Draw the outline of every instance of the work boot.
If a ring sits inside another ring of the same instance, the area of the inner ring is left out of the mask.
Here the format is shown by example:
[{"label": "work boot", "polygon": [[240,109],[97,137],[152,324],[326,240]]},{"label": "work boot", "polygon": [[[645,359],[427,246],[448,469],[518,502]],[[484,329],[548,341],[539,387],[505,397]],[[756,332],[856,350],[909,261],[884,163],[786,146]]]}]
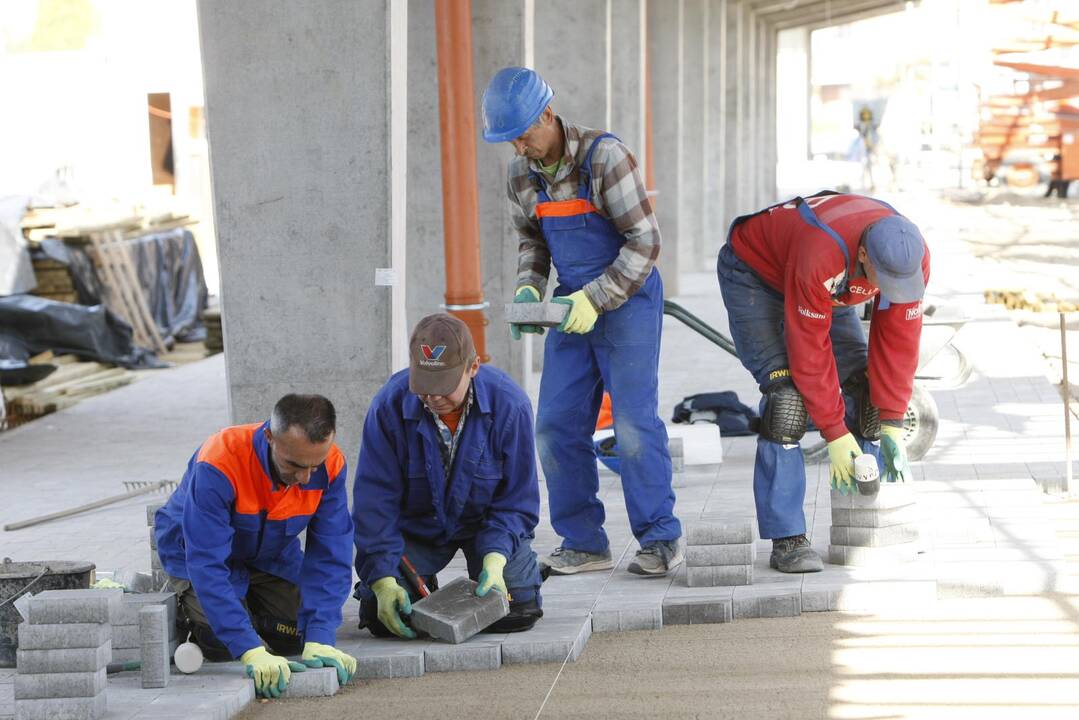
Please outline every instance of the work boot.
[{"label": "work boot", "polygon": [[606,570],[613,569],[612,555],[609,548],[597,553],[575,550],[563,547],[559,547],[547,556],[540,558],[540,564],[549,567],[549,575],[571,575],[583,572]]},{"label": "work boot", "polygon": [[812,548],[805,534],[795,536],[773,539],[773,547],[769,562],[770,567],[785,573],[801,573],[818,572],[823,570],[823,563],[821,558]]},{"label": "work boot", "polygon": [[512,633],[530,630],[543,615],[543,611],[536,600],[526,602],[510,603],[510,613],[483,630],[484,633]]},{"label": "work boot", "polygon": [[664,576],[684,561],[684,551],[680,538],[670,541],[658,541],[644,546],[637,552],[634,560],[628,566],[628,571],[635,574],[649,576]]}]

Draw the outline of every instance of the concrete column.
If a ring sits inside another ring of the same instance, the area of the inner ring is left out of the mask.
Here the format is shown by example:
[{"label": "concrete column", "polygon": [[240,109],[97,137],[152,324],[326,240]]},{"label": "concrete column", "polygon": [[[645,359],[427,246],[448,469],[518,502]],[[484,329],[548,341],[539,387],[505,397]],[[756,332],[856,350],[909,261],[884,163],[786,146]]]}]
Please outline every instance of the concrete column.
[{"label": "concrete column", "polygon": [[607,51],[606,46],[607,0],[543,0],[535,4],[535,68],[555,91],[552,105],[557,113],[573,123],[595,128],[603,128],[607,121]]},{"label": "concrete column", "polygon": [[778,147],[777,126],[777,51],[778,47],[777,34],[772,24],[762,22],[762,32],[764,80],[763,87],[764,101],[762,122],[765,163],[763,167],[761,193],[759,205],[764,206],[779,201],[777,186]]},{"label": "concrete column", "polygon": [[236,0],[226,3],[200,0],[199,7],[215,217],[221,271],[230,413],[234,423],[266,419],[277,397],[291,391],[324,393],[336,404],[339,421],[338,442],[349,459],[355,457],[363,415],[374,392],[384,383],[392,367],[392,322],[392,288],[376,285],[376,268],[389,268],[394,247],[391,186],[401,187],[390,168],[404,174],[404,166],[393,164],[390,57],[393,43],[405,43],[407,30],[394,23],[389,0],[336,0],[299,4],[281,0]]},{"label": "concrete column", "polygon": [[[527,389],[531,382],[532,358],[542,356],[542,340],[533,343],[533,336],[527,334],[522,341],[512,341],[505,319],[504,305],[512,300],[516,284],[518,252],[517,237],[510,223],[506,190],[508,164],[513,156],[512,147],[506,143],[491,145],[480,140],[477,147],[477,162],[483,283],[484,298],[489,302],[487,344],[492,364],[510,373],[517,382]],[[475,102],[479,129],[482,134],[482,94],[493,75],[503,67],[511,65],[533,66],[532,49],[534,16],[532,0],[472,0]],[[556,103],[561,95],[556,87]],[[433,121],[437,127],[437,111]]]},{"label": "concrete column", "polygon": [[725,59],[724,76],[724,118],[723,129],[725,154],[723,158],[725,179],[723,188],[724,198],[723,207],[725,228],[736,216],[751,211],[747,203],[743,201],[743,189],[745,184],[746,156],[743,116],[746,94],[744,47],[742,27],[744,23],[744,9],[741,2],[726,0],[725,4],[725,21],[720,25],[724,36],[723,51]]},{"label": "concrete column", "polygon": [[711,268],[725,239],[729,218],[726,209],[726,193],[728,157],[734,148],[727,145],[726,129],[727,123],[728,82],[727,69],[727,40],[726,29],[728,0],[709,0],[706,27],[706,70],[707,108],[705,164],[706,176],[705,201],[705,248],[706,264]]},{"label": "concrete column", "polygon": [[657,217],[663,241],[663,245],[658,264],[664,282],[666,297],[679,295],[680,241],[680,202],[682,153],[681,148],[684,107],[683,103],[682,30],[683,0],[669,0],[662,2],[654,0],[648,3],[648,57],[653,125],[653,141],[654,174],[658,195],[655,199]]},{"label": "concrete column", "polygon": [[706,78],[705,55],[706,21],[705,0],[683,0],[681,59],[682,63],[682,97],[681,178],[679,186],[680,217],[679,258],[681,267],[689,272],[701,269],[705,262],[705,228],[704,224],[706,177],[705,156],[706,149],[705,132],[708,109],[705,104]]},{"label": "concrete column", "polygon": [[645,62],[646,12],[647,0],[606,0],[608,12],[608,45],[609,65],[608,118],[605,127],[622,139],[638,160],[643,175],[645,171]]}]

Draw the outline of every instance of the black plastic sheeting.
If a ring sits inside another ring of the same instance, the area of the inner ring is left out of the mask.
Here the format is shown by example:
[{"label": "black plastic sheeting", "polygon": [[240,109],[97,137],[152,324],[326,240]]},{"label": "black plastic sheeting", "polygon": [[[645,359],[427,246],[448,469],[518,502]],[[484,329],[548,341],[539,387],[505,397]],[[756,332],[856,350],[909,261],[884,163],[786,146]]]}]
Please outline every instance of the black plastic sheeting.
[{"label": "black plastic sheeting", "polygon": [[133,331],[129,325],[102,305],[90,306],[55,301],[30,295],[0,296],[0,364],[7,368],[16,368],[26,363],[30,356],[49,350],[57,354],[69,353],[88,359],[116,364],[128,368],[146,368],[167,367],[150,350],[136,346],[132,339]]}]

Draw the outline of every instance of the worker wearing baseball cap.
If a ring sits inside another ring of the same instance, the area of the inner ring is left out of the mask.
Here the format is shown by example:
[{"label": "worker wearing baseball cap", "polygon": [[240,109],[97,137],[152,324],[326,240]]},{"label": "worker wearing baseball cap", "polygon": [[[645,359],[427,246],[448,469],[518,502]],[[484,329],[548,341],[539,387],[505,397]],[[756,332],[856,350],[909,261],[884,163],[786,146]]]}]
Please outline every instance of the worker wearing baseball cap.
[{"label": "worker wearing baseball cap", "polygon": [[[827,442],[832,487],[845,495],[854,492],[854,457],[868,452],[878,457],[883,481],[910,480],[902,422],[912,393],[922,321],[921,304],[930,270],[929,251],[916,225],[882,201],[858,195],[823,192],[808,198],[796,198],[735,220],[717,260],[719,281],[739,359],[755,378],[763,395],[754,477],[754,489],[760,537],[774,540],[770,566],[787,573],[821,571],[823,563],[808,541],[803,506],[806,482],[804,460],[799,444],[810,418]],[[854,307],[868,301],[874,302],[868,341]]]},{"label": "worker wearing baseball cap", "polygon": [[373,399],[365,420],[354,486],[354,510],[357,582],[356,596],[361,602],[359,625],[380,636],[416,637],[406,620],[419,591],[404,580],[401,570],[402,556],[432,591],[437,585],[435,575],[446,567],[459,548],[465,555],[469,576],[479,583],[476,594],[482,596],[493,590],[509,595],[510,614],[487,629],[496,633],[529,630],[542,615],[539,568],[531,544],[540,511],[531,404],[526,394],[501,370],[480,364],[467,325],[449,314],[428,315],[415,326],[409,343],[410,367],[393,375]]},{"label": "worker wearing baseball cap", "polygon": [[[545,296],[552,263],[559,277],[553,301],[570,306],[560,327],[546,338],[537,414],[537,445],[549,495],[552,526],[562,539],[561,546],[541,561],[556,575],[612,568],[613,560],[604,527],[605,509],[598,496],[598,470],[592,436],[604,390],[610,393],[624,495],[631,529],[641,548],[626,569],[640,575],[666,575],[683,561],[680,521],[674,515],[671,462],[665,426],[658,416],[658,364],[662,324],[663,284],[655,265],[661,242],[658,224],[634,156],[620,140],[609,133],[576,125],[555,114],[550,104],[554,92],[534,70],[512,66],[499,71],[489,83],[482,101],[485,141],[511,143],[517,155],[508,165],[509,214],[520,243],[515,302],[538,302]],[[512,337],[542,332],[542,327],[511,324]]]}]

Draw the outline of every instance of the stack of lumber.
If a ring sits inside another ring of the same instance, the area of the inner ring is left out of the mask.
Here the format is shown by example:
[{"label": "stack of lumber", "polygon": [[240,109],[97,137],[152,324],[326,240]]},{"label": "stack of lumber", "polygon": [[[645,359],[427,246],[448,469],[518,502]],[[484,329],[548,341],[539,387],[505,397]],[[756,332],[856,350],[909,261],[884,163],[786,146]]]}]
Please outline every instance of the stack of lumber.
[{"label": "stack of lumber", "polygon": [[57,365],[58,369],[47,377],[33,384],[2,388],[11,427],[73,405],[87,398],[130,383],[136,378],[136,374],[129,370],[98,362],[82,362],[74,355],[62,355],[53,357],[51,351],[32,358],[31,363],[48,363]]},{"label": "stack of lumber", "polygon": [[66,265],[58,261],[45,258],[34,258],[33,265],[37,285],[32,294],[41,297],[63,302],[74,303],[78,301],[78,295],[74,286],[68,269]]}]

